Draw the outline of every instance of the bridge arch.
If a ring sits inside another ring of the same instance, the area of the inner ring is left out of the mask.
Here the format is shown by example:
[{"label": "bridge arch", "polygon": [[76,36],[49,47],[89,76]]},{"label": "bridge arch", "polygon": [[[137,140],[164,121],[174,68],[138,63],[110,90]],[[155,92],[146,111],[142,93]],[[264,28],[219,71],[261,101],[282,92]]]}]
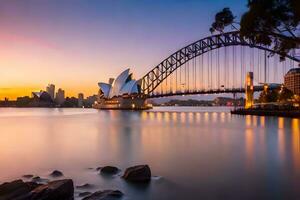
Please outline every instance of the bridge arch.
[{"label": "bridge arch", "polygon": [[[168,57],[141,78],[141,89],[144,94],[150,95],[161,83],[175,71],[183,65],[189,61],[195,58],[208,52],[222,47],[235,46],[247,46],[251,48],[255,48],[267,51],[276,54],[280,55],[279,52],[273,50],[265,46],[256,44],[252,41],[244,38],[241,36],[239,31],[235,31],[231,32],[228,32],[207,37],[190,44],[182,48]],[[299,63],[300,61],[299,59],[288,54],[286,57]]]}]

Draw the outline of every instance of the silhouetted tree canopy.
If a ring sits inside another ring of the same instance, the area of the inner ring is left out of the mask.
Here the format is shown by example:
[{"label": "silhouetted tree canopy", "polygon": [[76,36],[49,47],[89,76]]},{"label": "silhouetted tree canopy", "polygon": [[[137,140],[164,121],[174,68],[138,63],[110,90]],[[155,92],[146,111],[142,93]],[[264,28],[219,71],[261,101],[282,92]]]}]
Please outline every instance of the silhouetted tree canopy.
[{"label": "silhouetted tree canopy", "polygon": [[278,91],[274,90],[266,90],[268,91],[263,91],[261,92],[258,100],[260,103],[264,103],[277,102],[278,98]]},{"label": "silhouetted tree canopy", "polygon": [[224,9],[215,15],[215,22],[212,23],[210,30],[212,33],[216,31],[221,32],[223,32],[224,28],[229,25],[232,25],[234,27],[233,25],[235,17],[232,13],[230,9],[228,8],[224,8]]},{"label": "silhouetted tree canopy", "polygon": [[284,87],[279,91],[278,96],[278,101],[281,102],[285,102],[292,99],[294,96],[293,92],[288,89],[285,87]]},{"label": "silhouetted tree canopy", "polygon": [[[243,14],[240,21],[240,31],[242,36],[252,40],[258,44],[261,44],[271,46],[274,50],[280,52],[283,58],[290,50],[300,47],[300,36],[299,38],[300,30],[300,0],[248,0],[248,11]],[[229,8],[224,8],[223,10],[217,13],[210,29],[211,32],[223,32],[224,28],[235,23],[233,15]]]}]

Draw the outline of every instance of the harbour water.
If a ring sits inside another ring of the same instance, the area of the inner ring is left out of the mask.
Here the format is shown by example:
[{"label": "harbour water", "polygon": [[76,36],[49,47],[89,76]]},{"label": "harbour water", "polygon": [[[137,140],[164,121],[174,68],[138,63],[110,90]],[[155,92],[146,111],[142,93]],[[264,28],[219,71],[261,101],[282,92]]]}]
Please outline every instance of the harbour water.
[{"label": "harbour water", "polygon": [[[0,182],[21,178],[25,174],[32,174],[47,178],[49,173],[55,169],[61,170],[68,177],[73,179],[76,185],[87,183],[93,184],[92,191],[106,189],[120,189],[125,195],[123,199],[249,199],[300,199],[300,119],[230,115],[229,108],[221,107],[160,107],[147,111],[103,111],[91,109],[82,109],[4,108],[0,109]],[[116,166],[124,171],[128,167],[138,164],[149,164],[153,175],[152,181],[146,185],[136,185],[128,184],[118,176],[106,177],[99,175],[95,169],[100,166],[111,165]],[[76,194],[81,191],[76,190]]]}]

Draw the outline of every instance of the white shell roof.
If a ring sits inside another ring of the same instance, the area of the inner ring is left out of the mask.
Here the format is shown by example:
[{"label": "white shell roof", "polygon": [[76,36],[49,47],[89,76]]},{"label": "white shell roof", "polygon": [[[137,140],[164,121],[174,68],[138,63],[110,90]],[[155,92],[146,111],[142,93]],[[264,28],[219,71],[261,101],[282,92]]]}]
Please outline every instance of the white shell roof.
[{"label": "white shell roof", "polygon": [[138,83],[141,81],[132,80],[128,80],[128,79],[130,75],[130,69],[127,69],[121,73],[113,82],[112,84],[105,83],[99,82],[98,85],[103,93],[105,98],[111,98],[115,96],[119,96],[123,94],[127,94],[138,93]]},{"label": "white shell roof", "polygon": [[39,98],[41,97],[39,96],[41,96],[43,92],[32,92],[33,95]]},{"label": "white shell roof", "polygon": [[104,95],[107,99],[109,97],[109,93],[111,88],[111,85],[109,84],[100,82],[99,84],[98,82],[98,85],[103,93],[104,93]]},{"label": "white shell roof", "polygon": [[127,82],[122,88],[120,92],[120,94],[124,94],[128,93],[126,94],[137,93],[138,91],[137,82],[134,80],[130,80],[132,81]]},{"label": "white shell roof", "polygon": [[115,80],[112,85],[112,87],[110,91],[109,97],[112,98],[113,96],[117,96],[120,95],[120,92],[126,81],[129,75],[129,69],[127,69],[121,73]]}]

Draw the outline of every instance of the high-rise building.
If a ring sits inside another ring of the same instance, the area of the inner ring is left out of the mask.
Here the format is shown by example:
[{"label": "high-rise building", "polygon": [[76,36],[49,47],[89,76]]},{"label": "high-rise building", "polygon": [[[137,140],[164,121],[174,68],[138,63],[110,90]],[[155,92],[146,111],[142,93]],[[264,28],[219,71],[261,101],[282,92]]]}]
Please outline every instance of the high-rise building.
[{"label": "high-rise building", "polygon": [[65,91],[60,88],[59,88],[56,94],[55,101],[57,104],[62,105],[65,101]]},{"label": "high-rise building", "polygon": [[78,96],[78,107],[83,107],[83,103],[84,97],[83,93],[79,93]]},{"label": "high-rise building", "polygon": [[50,96],[52,99],[53,101],[54,99],[55,95],[54,97],[55,93],[55,85],[53,84],[48,84],[47,88],[46,86],[46,91]]},{"label": "high-rise building", "polygon": [[287,89],[291,90],[294,94],[299,96],[300,94],[300,68],[293,68],[288,71],[284,77],[284,84]]}]

